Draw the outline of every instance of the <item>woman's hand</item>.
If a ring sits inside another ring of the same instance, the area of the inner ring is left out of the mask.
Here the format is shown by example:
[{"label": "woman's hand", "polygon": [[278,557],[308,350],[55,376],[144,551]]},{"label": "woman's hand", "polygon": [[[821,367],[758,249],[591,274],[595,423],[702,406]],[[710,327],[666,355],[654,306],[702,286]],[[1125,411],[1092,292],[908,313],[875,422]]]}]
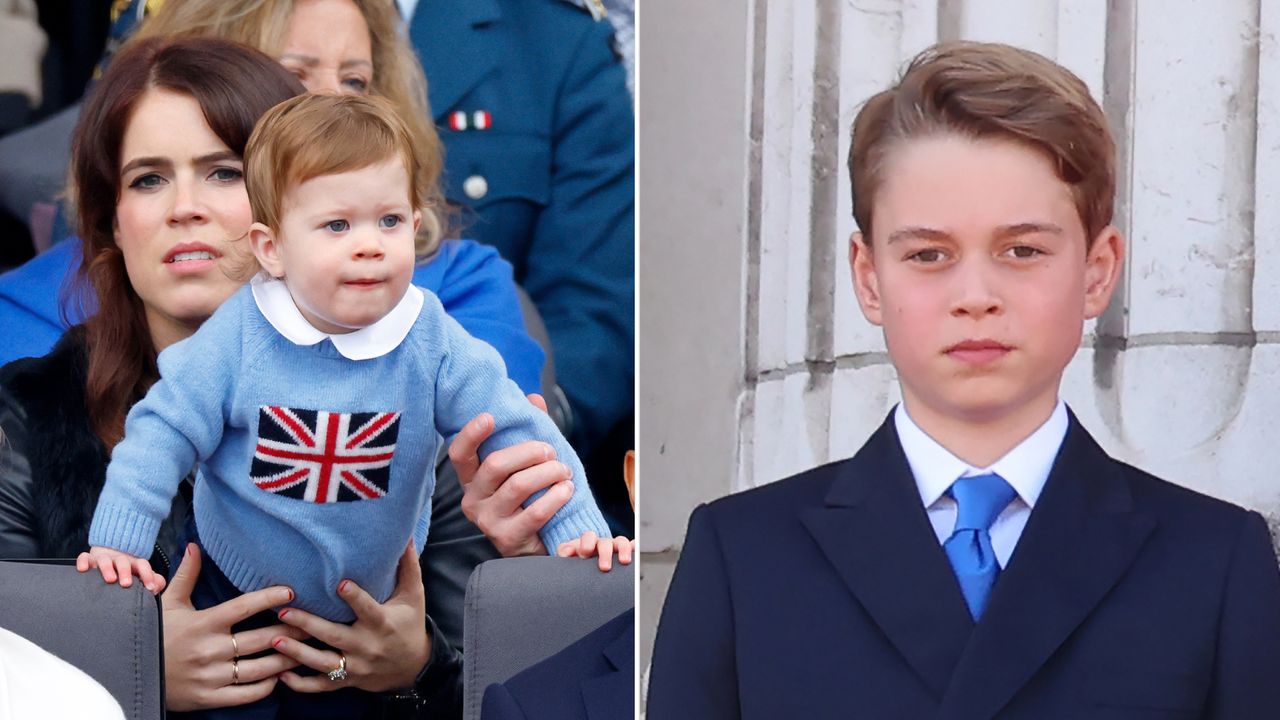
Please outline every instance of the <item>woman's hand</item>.
[{"label": "woman's hand", "polygon": [[298,665],[291,658],[275,653],[251,660],[242,657],[270,649],[271,640],[284,634],[294,638],[306,638],[305,634],[295,628],[279,625],[231,634],[233,625],[255,614],[291,602],[293,592],[286,587],[272,587],[248,593],[208,609],[196,611],[189,598],[200,571],[201,553],[193,543],[187,547],[180,565],[168,589],[161,597],[163,612],[166,706],[169,711],[189,711],[242,705],[265,697],[274,689],[278,674]]},{"label": "woman's hand", "polygon": [[[371,692],[383,692],[412,686],[430,656],[431,644],[426,632],[425,598],[419,561],[411,541],[399,561],[396,587],[386,602],[380,605],[353,581],[345,580],[339,585],[338,594],[355,612],[357,620],[350,626],[332,622],[298,609],[285,609],[280,612],[281,621],[331,646],[338,651],[316,649],[291,637],[277,637],[273,642],[274,649],[324,674],[306,677],[290,672],[283,673],[280,678],[294,691],[311,693],[332,691],[341,687],[352,686]],[[332,681],[326,674],[340,667],[339,651],[345,658],[346,680]]]},{"label": "woman's hand", "polygon": [[[555,513],[568,502],[574,492],[569,467],[556,460],[554,449],[546,443],[530,441],[493,452],[480,464],[477,449],[494,431],[494,419],[487,413],[482,413],[467,424],[449,446],[449,456],[457,471],[464,493],[461,505],[464,515],[485,534],[504,557],[548,553],[537,533]],[[546,413],[546,403],[540,395],[532,394],[527,396],[532,404]],[[521,506],[533,493],[548,488],[547,493],[526,508]]]}]

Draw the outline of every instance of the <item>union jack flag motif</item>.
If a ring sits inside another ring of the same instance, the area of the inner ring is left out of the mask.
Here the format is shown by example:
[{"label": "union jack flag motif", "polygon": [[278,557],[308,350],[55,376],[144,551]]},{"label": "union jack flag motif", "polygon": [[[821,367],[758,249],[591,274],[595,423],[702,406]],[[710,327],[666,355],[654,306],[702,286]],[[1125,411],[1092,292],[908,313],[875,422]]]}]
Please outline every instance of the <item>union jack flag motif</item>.
[{"label": "union jack flag motif", "polygon": [[266,491],[310,502],[321,503],[344,502],[381,498],[388,492],[390,469],[398,435],[400,412],[341,413],[271,406],[262,406],[259,413],[258,440],[249,476],[256,486]]}]

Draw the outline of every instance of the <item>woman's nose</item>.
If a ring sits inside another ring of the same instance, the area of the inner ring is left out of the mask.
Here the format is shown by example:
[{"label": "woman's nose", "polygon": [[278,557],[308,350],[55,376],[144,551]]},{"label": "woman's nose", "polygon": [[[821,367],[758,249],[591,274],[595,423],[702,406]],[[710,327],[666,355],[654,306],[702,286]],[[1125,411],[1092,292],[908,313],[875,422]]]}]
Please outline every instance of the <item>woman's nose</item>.
[{"label": "woman's nose", "polygon": [[308,73],[303,82],[304,87],[311,93],[316,94],[340,94],[342,91],[342,86],[336,72],[330,72],[318,70]]},{"label": "woman's nose", "polygon": [[173,203],[171,207],[169,221],[170,225],[204,219],[206,213],[200,199],[199,192],[192,181],[177,178],[174,183]]}]

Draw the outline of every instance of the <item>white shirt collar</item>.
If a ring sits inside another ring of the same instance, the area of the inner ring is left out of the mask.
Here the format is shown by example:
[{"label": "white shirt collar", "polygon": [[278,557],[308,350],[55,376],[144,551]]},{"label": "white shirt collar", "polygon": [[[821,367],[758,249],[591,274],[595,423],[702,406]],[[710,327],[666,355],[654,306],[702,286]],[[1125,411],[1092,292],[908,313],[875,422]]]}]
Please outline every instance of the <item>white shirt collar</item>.
[{"label": "white shirt collar", "polygon": [[396,3],[400,11],[401,20],[403,24],[407,25],[411,20],[418,4],[419,0],[397,0]]},{"label": "white shirt collar", "polygon": [[330,334],[319,330],[308,322],[297,307],[284,282],[263,273],[258,273],[251,281],[253,297],[261,313],[278,332],[295,345],[310,346],[329,339],[340,354],[351,360],[365,360],[382,356],[394,350],[407,336],[418,317],[424,302],[423,292],[411,283],[405,295],[387,315],[370,325],[348,333]]},{"label": "white shirt collar", "polygon": [[895,409],[894,420],[899,439],[925,507],[930,507],[944,495],[957,478],[994,472],[1007,481],[1027,506],[1033,508],[1044,486],[1067,431],[1069,423],[1065,405],[1059,400],[1050,418],[1028,437],[987,468],[976,468],[958,458],[926,433],[914,422],[901,404]]}]

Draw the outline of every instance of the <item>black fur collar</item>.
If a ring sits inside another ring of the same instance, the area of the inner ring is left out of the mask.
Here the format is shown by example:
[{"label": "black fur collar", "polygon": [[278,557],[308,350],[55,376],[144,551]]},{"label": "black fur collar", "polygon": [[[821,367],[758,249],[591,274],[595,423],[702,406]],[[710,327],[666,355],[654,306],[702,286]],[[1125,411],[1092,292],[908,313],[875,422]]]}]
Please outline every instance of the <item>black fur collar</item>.
[{"label": "black fur collar", "polygon": [[87,354],[82,329],[76,328],[66,334],[46,357],[11,362],[0,374],[0,382],[25,414],[25,449],[31,473],[31,493],[38,543],[43,557],[73,557],[87,546],[88,529],[104,479],[108,456],[102,443],[92,431],[86,409],[84,391],[87,368]]}]

